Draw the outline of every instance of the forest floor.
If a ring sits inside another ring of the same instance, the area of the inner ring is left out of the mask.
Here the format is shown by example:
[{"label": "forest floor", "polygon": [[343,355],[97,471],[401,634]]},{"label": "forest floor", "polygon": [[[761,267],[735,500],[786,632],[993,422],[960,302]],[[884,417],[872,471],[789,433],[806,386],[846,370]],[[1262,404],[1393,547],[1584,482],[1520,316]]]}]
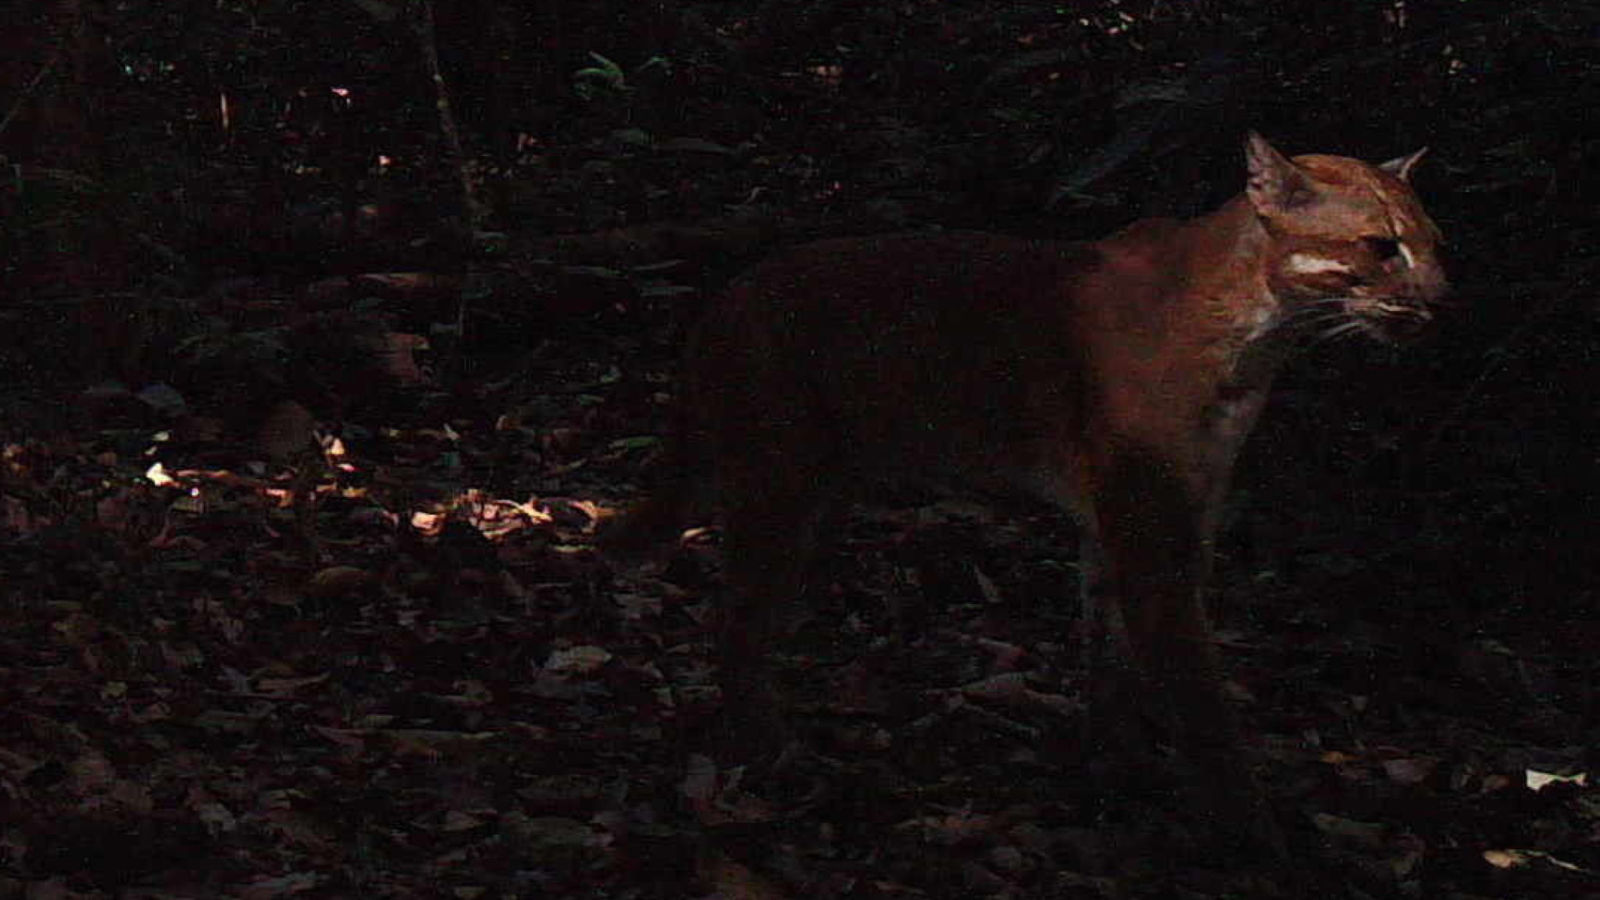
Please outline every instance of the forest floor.
[{"label": "forest floor", "polygon": [[1448,485],[1373,475],[1380,435],[1353,428],[1331,436],[1326,358],[1298,369],[1248,454],[1219,566],[1220,635],[1262,777],[1290,840],[1294,866],[1207,856],[1211,825],[1191,814],[1182,772],[1161,757],[1122,761],[1085,748],[1074,621],[1077,575],[1072,524],[1046,510],[991,508],[942,498],[852,515],[817,568],[797,636],[777,652],[806,750],[782,801],[719,764],[701,739],[718,706],[709,628],[718,581],[715,540],[704,534],[654,568],[618,569],[591,550],[596,519],[643,492],[670,384],[670,335],[610,327],[478,370],[469,384],[417,383],[368,409],[364,427],[293,465],[248,463],[254,443],[171,439],[123,411],[62,414],[57,397],[13,390],[9,420],[39,423],[6,436],[0,601],[0,778],[6,792],[0,897],[514,897],[1251,897],[1594,897],[1600,822],[1580,738],[1593,687],[1593,622],[1485,599],[1521,589],[1456,563],[1468,510],[1453,508]]}]

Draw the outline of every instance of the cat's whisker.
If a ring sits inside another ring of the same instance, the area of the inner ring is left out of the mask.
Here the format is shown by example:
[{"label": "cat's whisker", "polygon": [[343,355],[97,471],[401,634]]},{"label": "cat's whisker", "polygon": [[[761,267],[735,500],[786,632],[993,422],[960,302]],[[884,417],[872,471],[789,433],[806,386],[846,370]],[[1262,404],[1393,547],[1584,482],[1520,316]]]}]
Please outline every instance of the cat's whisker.
[{"label": "cat's whisker", "polygon": [[1342,328],[1350,322],[1350,313],[1342,308],[1303,309],[1298,316],[1295,326],[1306,346],[1315,346],[1324,342],[1326,332]]},{"label": "cat's whisker", "polygon": [[1350,318],[1320,332],[1317,336],[1316,344],[1325,345],[1336,343],[1364,331],[1369,327],[1367,323],[1360,319]]}]

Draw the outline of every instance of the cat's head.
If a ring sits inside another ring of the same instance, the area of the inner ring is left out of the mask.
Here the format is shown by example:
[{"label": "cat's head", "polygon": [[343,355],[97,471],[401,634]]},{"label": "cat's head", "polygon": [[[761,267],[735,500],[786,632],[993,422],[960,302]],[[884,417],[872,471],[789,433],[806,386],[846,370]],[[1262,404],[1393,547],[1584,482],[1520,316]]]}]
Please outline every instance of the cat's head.
[{"label": "cat's head", "polygon": [[1309,155],[1286,158],[1253,132],[1246,143],[1249,178],[1246,195],[1269,239],[1266,278],[1273,295],[1285,304],[1284,312],[1290,321],[1299,321],[1330,337],[1360,330],[1387,342],[1411,337],[1424,328],[1449,286],[1438,255],[1441,236],[1408,181],[1424,150],[1377,165],[1339,156]]}]

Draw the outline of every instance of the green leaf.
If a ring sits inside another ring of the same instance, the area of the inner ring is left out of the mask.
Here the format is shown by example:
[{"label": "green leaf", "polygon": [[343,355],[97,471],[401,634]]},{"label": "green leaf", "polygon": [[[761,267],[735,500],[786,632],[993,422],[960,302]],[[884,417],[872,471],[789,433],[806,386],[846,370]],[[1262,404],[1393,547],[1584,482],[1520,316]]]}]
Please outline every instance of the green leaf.
[{"label": "green leaf", "polygon": [[610,449],[629,451],[656,447],[662,443],[662,439],[658,436],[637,436],[618,439],[613,441],[608,445]]}]

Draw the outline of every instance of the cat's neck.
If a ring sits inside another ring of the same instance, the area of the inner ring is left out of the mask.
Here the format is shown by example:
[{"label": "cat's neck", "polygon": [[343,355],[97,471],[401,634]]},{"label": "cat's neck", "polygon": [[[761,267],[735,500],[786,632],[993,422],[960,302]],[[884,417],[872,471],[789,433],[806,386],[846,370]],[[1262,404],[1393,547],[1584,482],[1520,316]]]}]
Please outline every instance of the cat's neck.
[{"label": "cat's neck", "polygon": [[[1252,345],[1276,342],[1286,305],[1270,291],[1267,275],[1272,240],[1246,197],[1240,194],[1214,211],[1189,220],[1149,219],[1138,221],[1097,245],[1110,263],[1109,275],[1120,284],[1148,286],[1141,301],[1150,304],[1149,314],[1168,321],[1168,339],[1192,346],[1193,352],[1219,359],[1221,370],[1231,370],[1248,349],[1251,356],[1259,355]],[[1119,290],[1124,302],[1134,302],[1135,292]]]},{"label": "cat's neck", "polygon": [[1191,292],[1205,298],[1259,306],[1281,307],[1281,301],[1271,295],[1267,280],[1268,254],[1273,242],[1248,199],[1242,193],[1212,212],[1185,222],[1181,230],[1182,256],[1175,264],[1182,267]]}]

